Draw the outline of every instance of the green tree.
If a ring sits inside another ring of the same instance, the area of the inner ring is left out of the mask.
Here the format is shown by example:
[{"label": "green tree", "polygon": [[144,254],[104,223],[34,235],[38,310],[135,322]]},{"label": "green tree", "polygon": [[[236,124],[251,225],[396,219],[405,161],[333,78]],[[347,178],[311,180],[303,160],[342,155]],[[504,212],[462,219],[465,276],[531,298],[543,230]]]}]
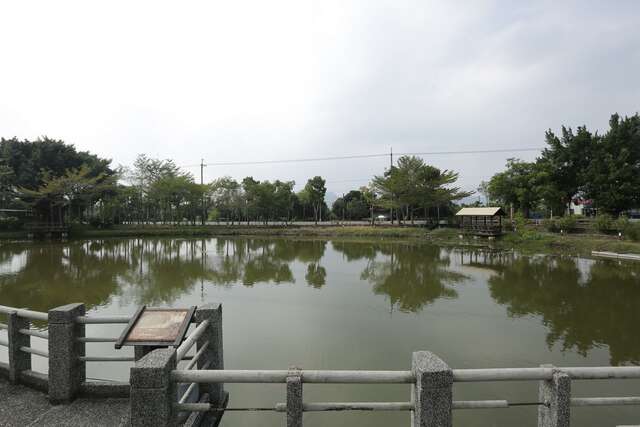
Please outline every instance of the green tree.
[{"label": "green tree", "polygon": [[530,210],[535,207],[540,200],[540,196],[536,179],[536,175],[538,170],[535,163],[525,162],[518,159],[510,158],[507,162],[506,170],[494,175],[489,182],[488,189],[491,199],[506,207],[512,205],[516,209],[522,212],[525,217],[528,217]]},{"label": "green tree", "polygon": [[622,119],[615,113],[611,118],[609,124],[609,130],[593,144],[592,149],[593,155],[588,167],[584,172],[584,192],[587,197],[592,199],[598,209],[608,213],[617,214],[632,208],[640,207],[640,118],[638,114]]},{"label": "green tree", "polygon": [[414,156],[403,156],[398,161],[398,165],[390,168],[381,176],[375,176],[371,184],[372,189],[378,194],[376,201],[378,206],[397,211],[398,220],[404,219],[413,221],[415,211],[423,208],[426,219],[428,208],[447,205],[453,201],[467,197],[472,194],[452,185],[458,180],[458,174],[452,171],[444,170],[425,164],[423,160]]},{"label": "green tree", "polygon": [[309,179],[304,189],[308,198],[309,202],[313,209],[314,215],[314,220],[316,224],[322,220],[322,209],[325,204],[326,186],[325,188],[326,181],[319,176],[315,176],[314,178]]},{"label": "green tree", "polygon": [[51,223],[63,224],[68,216],[70,216],[69,208],[73,203],[86,206],[89,200],[94,199],[107,187],[114,185],[113,180],[103,174],[94,177],[90,177],[91,171],[86,165],[78,169],[69,169],[61,176],[44,175],[42,185],[37,189],[20,188],[19,190],[27,204],[31,206],[41,218]]}]

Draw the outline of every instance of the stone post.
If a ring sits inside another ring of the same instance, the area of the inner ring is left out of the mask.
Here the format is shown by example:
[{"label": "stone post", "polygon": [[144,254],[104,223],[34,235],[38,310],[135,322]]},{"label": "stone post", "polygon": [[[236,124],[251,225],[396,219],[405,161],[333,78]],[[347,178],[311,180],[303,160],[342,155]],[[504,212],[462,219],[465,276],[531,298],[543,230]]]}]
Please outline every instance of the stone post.
[{"label": "stone post", "polygon": [[85,325],[75,322],[76,317],[85,315],[85,304],[75,303],[51,309],[48,313],[48,325],[49,337],[48,341],[49,359],[49,399],[53,404],[66,403],[74,399],[79,390],[81,385],[86,379],[86,364],[78,359],[85,354],[85,343],[78,342],[77,338],[85,336]]},{"label": "stone post", "polygon": [[[198,351],[208,340],[209,344],[207,350],[201,355],[197,363],[198,369],[202,369],[207,362],[210,362],[208,369],[224,369],[223,350],[222,309],[222,304],[208,304],[198,307],[195,313],[195,321],[199,324],[205,320],[209,320],[209,325],[206,330],[197,341],[196,346]],[[210,384],[199,384],[200,395],[209,394],[210,398],[210,403],[216,407],[224,407],[226,396],[223,383],[212,383]]]},{"label": "stone post", "polygon": [[170,377],[171,371],[176,369],[176,350],[172,348],[155,350],[141,358],[130,370],[130,419],[132,427],[174,427],[177,423],[177,414],[173,406],[177,401],[176,386]]},{"label": "stone post", "polygon": [[433,353],[426,351],[413,352],[412,359],[412,370],[415,375],[416,381],[412,388],[413,400],[415,406],[412,416],[412,427],[452,427],[452,392],[453,376],[452,371],[446,363]]},{"label": "stone post", "polygon": [[19,329],[29,329],[31,322],[27,319],[19,317],[16,312],[12,312],[7,315],[8,337],[9,379],[11,383],[16,384],[20,381],[20,375],[22,371],[31,370],[31,354],[21,351],[19,347],[30,347],[30,336],[19,333]]},{"label": "stone post", "polygon": [[[538,406],[538,427],[569,427],[570,423],[571,380],[568,374],[554,370],[552,378],[549,380],[540,381],[539,386],[539,401],[546,404]],[[550,365],[542,365],[542,367],[553,367]]]},{"label": "stone post", "polygon": [[303,417],[303,391],[302,378],[300,370],[293,368],[295,369],[290,369],[286,380],[286,409],[287,427],[302,427]]}]

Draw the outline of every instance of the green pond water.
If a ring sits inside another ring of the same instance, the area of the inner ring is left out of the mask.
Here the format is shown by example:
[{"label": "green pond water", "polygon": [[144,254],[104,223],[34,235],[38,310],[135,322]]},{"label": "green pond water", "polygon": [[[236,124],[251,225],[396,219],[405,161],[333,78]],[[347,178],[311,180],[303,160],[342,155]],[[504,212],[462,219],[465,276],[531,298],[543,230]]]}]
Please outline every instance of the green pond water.
[{"label": "green pond water", "polygon": [[[70,302],[85,302],[90,313],[98,315],[132,314],[139,305],[181,307],[213,302],[223,303],[225,368],[232,369],[285,369],[291,366],[313,369],[409,370],[412,350],[431,350],[454,368],[534,367],[548,362],[562,367],[640,364],[640,264],[568,257],[522,256],[518,254],[444,248],[431,245],[391,241],[297,240],[251,238],[73,240],[65,243],[7,243],[0,245],[0,304],[43,311]],[[409,401],[409,385],[305,385],[305,401]],[[454,400],[505,399],[514,402],[537,402],[537,382],[455,383]],[[409,426],[409,413],[338,412],[305,414],[305,426]],[[489,410],[455,410],[454,424],[468,426],[536,426],[535,406]],[[640,407],[573,408],[573,426],[611,426],[640,423]],[[284,385],[227,385],[233,407],[265,407],[284,401]],[[574,381],[573,396],[640,396],[640,380]],[[226,413],[223,426],[281,426],[285,418],[281,413]],[[127,380],[130,363],[87,363],[88,378]],[[132,349],[114,350],[113,344],[87,343],[87,355],[130,355]],[[87,335],[118,336],[122,325],[89,325]],[[46,371],[46,361],[34,355],[34,369]],[[46,343],[34,337],[34,347],[46,348]],[[6,361],[6,351],[1,349],[0,360]]]}]

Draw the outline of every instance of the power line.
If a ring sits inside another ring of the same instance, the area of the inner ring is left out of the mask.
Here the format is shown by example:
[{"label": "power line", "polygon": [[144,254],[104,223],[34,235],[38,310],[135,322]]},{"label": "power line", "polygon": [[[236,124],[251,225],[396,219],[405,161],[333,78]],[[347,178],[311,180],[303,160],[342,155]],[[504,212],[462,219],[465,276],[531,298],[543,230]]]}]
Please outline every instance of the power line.
[{"label": "power line", "polygon": [[[347,160],[357,159],[378,158],[389,157],[389,153],[378,153],[374,154],[352,155],[308,158],[286,159],[265,160],[255,161],[236,161],[214,162],[207,162],[204,166],[233,166],[248,165],[271,164],[294,163],[324,161]],[[504,149],[474,150],[450,151],[416,152],[393,153],[398,156],[407,155],[418,155],[422,156],[435,155],[477,154],[500,153],[508,153],[523,152],[540,151],[544,148],[508,148]],[[191,165],[182,165],[181,167],[187,168],[194,167],[201,167],[201,164],[193,164]]]}]

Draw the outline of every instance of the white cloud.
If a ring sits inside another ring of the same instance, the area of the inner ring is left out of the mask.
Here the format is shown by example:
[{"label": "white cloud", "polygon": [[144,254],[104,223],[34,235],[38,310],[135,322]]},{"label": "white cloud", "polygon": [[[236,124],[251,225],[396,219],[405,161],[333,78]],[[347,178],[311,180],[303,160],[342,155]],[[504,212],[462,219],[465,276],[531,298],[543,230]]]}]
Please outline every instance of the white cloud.
[{"label": "white cloud", "polygon": [[[0,5],[0,135],[32,138],[46,134],[114,159],[114,163],[130,163],[138,152],[175,159],[178,164],[197,164],[202,156],[209,161],[265,159],[384,152],[392,145],[395,151],[427,151],[453,149],[541,146],[545,129],[565,124],[603,128],[610,113],[633,114],[639,107],[640,36],[635,23],[640,7],[636,2],[617,2],[615,8],[604,2],[547,2],[523,5],[511,2],[337,1],[302,1],[164,2],[5,2]],[[386,159],[334,163],[208,168],[207,178],[223,174],[302,181],[319,173],[331,181],[366,178],[383,170]],[[469,189],[502,167],[506,156],[466,156],[428,158],[438,166],[461,171],[461,183]],[[335,182],[329,188],[338,194],[360,183],[356,182]]]}]

